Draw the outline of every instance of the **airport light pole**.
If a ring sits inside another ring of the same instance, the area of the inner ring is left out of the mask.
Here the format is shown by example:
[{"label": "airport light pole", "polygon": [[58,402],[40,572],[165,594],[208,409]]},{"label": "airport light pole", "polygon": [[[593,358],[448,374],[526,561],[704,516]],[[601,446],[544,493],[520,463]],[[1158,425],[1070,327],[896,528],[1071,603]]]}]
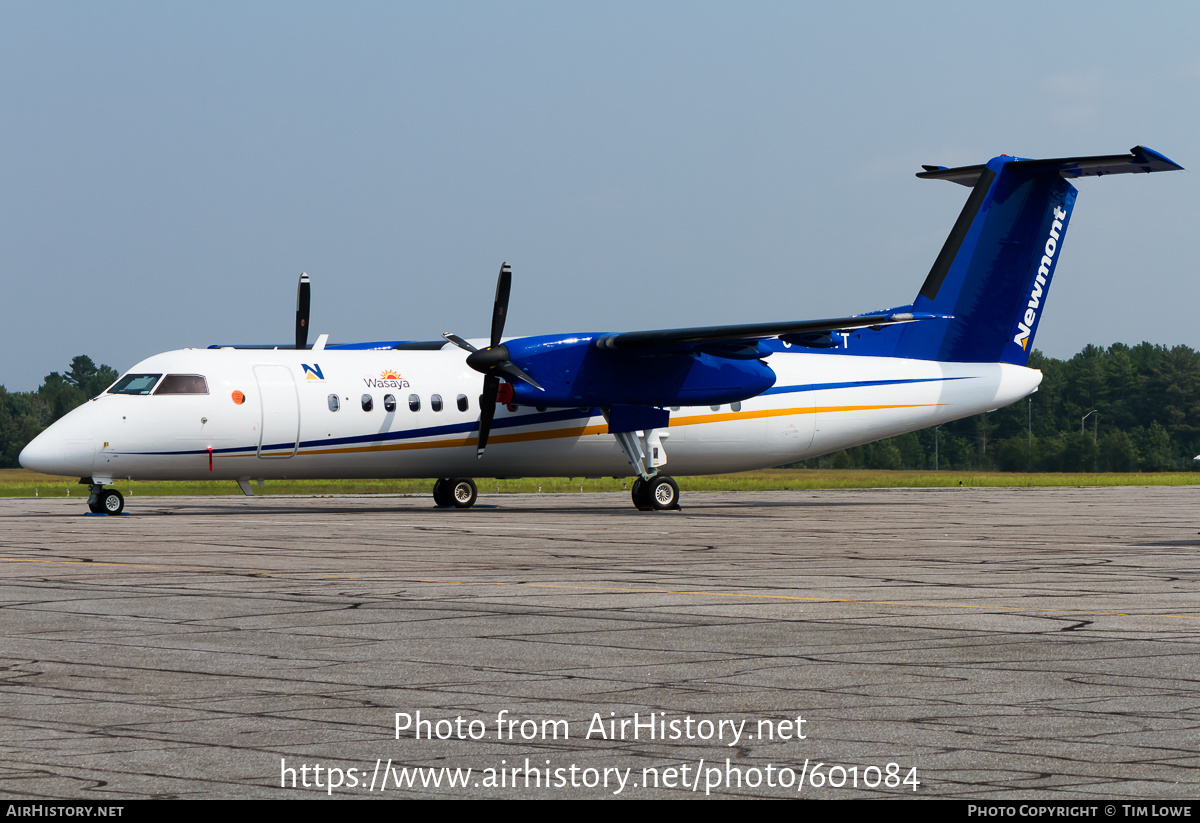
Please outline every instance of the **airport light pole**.
[{"label": "airport light pole", "polygon": [[1085,414],[1081,419],[1081,436],[1084,432],[1084,421],[1098,410],[1094,409]]},{"label": "airport light pole", "polygon": [[938,430],[945,424],[940,424],[934,427],[935,429],[935,471],[939,470],[939,461],[938,438]]}]

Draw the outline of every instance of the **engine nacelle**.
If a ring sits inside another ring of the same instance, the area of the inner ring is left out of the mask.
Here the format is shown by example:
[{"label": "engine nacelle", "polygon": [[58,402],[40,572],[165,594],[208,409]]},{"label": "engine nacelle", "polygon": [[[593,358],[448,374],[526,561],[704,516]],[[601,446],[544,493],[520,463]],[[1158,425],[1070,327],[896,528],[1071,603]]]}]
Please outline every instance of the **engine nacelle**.
[{"label": "engine nacelle", "polygon": [[620,404],[667,407],[727,404],[759,395],[775,384],[776,376],[772,369],[762,360],[736,359],[697,352],[639,354],[635,352],[597,348],[593,342],[603,334],[522,338],[506,344],[512,361],[543,386],[543,392],[523,382],[514,384],[514,402],[523,405],[567,407],[587,407]]}]

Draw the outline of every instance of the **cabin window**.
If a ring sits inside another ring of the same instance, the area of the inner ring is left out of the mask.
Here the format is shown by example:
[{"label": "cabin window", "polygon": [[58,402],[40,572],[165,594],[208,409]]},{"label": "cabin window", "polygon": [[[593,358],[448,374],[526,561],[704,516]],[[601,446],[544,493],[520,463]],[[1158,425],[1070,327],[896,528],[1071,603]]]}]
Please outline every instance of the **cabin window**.
[{"label": "cabin window", "polygon": [[410,411],[415,412],[420,412],[421,403],[419,395],[415,394],[410,394],[408,400]]},{"label": "cabin window", "polygon": [[199,375],[179,375],[167,374],[154,392],[155,395],[174,394],[197,394],[208,395],[208,390],[205,378]]},{"label": "cabin window", "polygon": [[669,411],[674,411],[676,412],[680,410],[680,406],[671,406]]},{"label": "cabin window", "polygon": [[741,410],[742,405],[740,401],[736,401],[731,404],[731,411],[737,412]]},{"label": "cabin window", "polygon": [[457,396],[457,407],[460,412],[466,412],[469,406],[469,402],[466,395],[461,394]]},{"label": "cabin window", "polygon": [[361,398],[362,411],[369,412],[373,410],[373,397],[369,394],[363,394]]},{"label": "cabin window", "polygon": [[162,375],[158,374],[128,374],[121,378],[108,390],[109,394],[144,395],[149,395],[154,385]]},{"label": "cabin window", "polygon": [[713,411],[719,411],[720,409],[720,405],[711,405],[710,408]]},{"label": "cabin window", "polygon": [[440,412],[443,407],[443,402],[441,397],[438,393],[431,396],[430,407],[433,412]]},{"label": "cabin window", "polygon": [[337,412],[340,407],[339,397],[335,394],[330,394],[327,399],[328,407],[331,412]]},{"label": "cabin window", "polygon": [[390,394],[384,395],[384,407],[386,412],[390,413],[395,412],[397,404],[395,396]]}]

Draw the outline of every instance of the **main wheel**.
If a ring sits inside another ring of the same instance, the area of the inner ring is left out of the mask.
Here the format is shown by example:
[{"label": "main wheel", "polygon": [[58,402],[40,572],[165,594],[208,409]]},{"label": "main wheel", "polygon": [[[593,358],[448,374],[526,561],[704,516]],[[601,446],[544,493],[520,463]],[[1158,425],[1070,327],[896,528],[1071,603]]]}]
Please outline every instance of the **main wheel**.
[{"label": "main wheel", "polygon": [[679,488],[673,479],[667,476],[659,475],[646,482],[644,494],[648,497],[652,508],[656,510],[679,509]]},{"label": "main wheel", "polygon": [[478,492],[475,483],[470,478],[459,478],[449,481],[447,485],[451,489],[452,505],[458,508],[464,509],[472,507],[476,501]]},{"label": "main wheel", "polygon": [[643,511],[650,511],[654,508],[648,493],[649,483],[639,476],[634,480],[631,491],[631,497],[634,504],[637,509]]},{"label": "main wheel", "polygon": [[111,516],[119,515],[123,512],[124,504],[123,496],[117,490],[109,490],[101,493],[99,497],[99,502],[103,512]]},{"label": "main wheel", "polygon": [[94,500],[89,500],[88,505],[90,511],[94,514],[107,514],[100,499],[100,495],[97,495]]},{"label": "main wheel", "polygon": [[433,489],[433,496],[436,507],[446,508],[454,506],[453,491],[451,481],[445,478],[442,478],[435,481]]}]

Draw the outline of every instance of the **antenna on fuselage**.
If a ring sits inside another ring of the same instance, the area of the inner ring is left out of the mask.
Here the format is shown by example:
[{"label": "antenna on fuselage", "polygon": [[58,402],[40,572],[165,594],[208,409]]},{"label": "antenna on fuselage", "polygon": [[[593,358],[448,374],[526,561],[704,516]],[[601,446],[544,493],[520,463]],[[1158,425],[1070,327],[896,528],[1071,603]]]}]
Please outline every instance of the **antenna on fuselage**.
[{"label": "antenna on fuselage", "polygon": [[307,342],[310,308],[310,281],[307,273],[302,273],[299,280],[297,295],[297,302],[295,336],[295,348],[299,350],[307,348]]}]

